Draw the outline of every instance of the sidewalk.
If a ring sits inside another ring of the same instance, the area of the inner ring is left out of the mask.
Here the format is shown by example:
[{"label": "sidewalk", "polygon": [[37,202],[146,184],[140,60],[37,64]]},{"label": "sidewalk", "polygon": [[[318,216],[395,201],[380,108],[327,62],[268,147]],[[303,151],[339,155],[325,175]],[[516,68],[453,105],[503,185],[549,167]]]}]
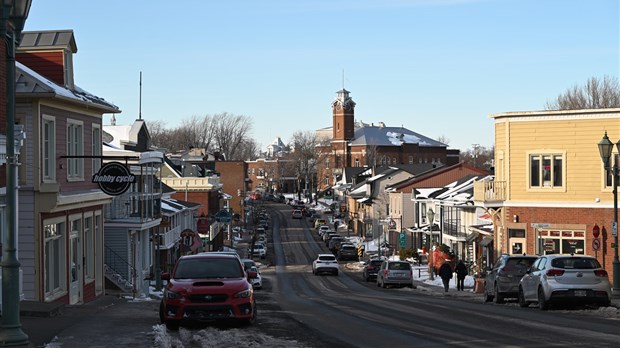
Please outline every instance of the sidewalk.
[{"label": "sidewalk", "polygon": [[[480,302],[484,302],[484,293],[475,293],[473,286],[466,284],[464,291],[457,291],[457,290],[454,284],[454,279],[450,281],[450,287],[448,292],[445,292],[442,285],[428,283],[428,279],[414,279],[413,284],[421,291],[427,293],[433,296],[438,296],[449,297],[473,300],[479,300]],[[620,309],[620,296],[612,296],[611,302],[611,306]],[[516,301],[516,299],[508,299],[507,301]]]},{"label": "sidewalk", "polygon": [[[93,301],[79,306],[60,306],[52,312],[46,312],[49,308],[37,308],[43,304],[29,303],[22,306],[20,319],[22,331],[29,336],[30,347],[66,348],[79,347],[129,347],[150,346],[152,339],[152,328],[159,323],[157,300],[124,298],[114,295],[105,295]],[[118,325],[119,321],[129,323],[130,325]]]}]

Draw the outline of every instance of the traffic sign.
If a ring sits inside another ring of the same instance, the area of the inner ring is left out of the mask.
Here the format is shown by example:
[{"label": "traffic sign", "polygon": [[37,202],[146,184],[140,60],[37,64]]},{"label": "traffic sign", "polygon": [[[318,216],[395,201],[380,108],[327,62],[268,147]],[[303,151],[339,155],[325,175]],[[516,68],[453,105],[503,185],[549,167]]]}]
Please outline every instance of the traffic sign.
[{"label": "traffic sign", "polygon": [[404,232],[400,232],[399,235],[399,246],[402,248],[406,247],[406,236]]},{"label": "traffic sign", "polygon": [[600,240],[597,238],[596,238],[592,240],[592,247],[594,251],[598,251],[600,249],[601,243],[600,245]]},{"label": "traffic sign", "polygon": [[616,237],[618,234],[618,226],[616,221],[615,220],[612,224],[612,236]]}]

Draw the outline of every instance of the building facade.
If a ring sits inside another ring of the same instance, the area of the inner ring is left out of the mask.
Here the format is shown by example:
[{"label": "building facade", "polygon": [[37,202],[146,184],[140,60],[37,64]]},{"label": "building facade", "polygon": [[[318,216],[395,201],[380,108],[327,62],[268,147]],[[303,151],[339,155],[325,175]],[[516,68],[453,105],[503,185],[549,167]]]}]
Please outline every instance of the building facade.
[{"label": "building facade", "polygon": [[[612,175],[610,169],[605,169],[597,146],[606,132],[614,142],[620,138],[620,109],[513,112],[492,115],[495,125],[495,181],[477,183],[474,199],[484,205],[493,219],[495,228],[494,240],[496,256],[501,253],[520,254],[543,254],[574,253],[596,256],[612,277],[611,268],[614,254],[612,222],[614,218],[613,204],[614,199]],[[602,234],[597,239],[592,235],[596,225]],[[614,147],[613,159],[618,156],[617,147]]]}]

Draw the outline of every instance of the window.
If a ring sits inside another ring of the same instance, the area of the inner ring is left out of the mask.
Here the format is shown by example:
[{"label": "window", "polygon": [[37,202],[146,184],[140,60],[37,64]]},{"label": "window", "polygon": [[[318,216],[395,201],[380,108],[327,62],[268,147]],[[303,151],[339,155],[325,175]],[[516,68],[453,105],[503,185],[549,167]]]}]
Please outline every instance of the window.
[{"label": "window", "polygon": [[[67,156],[83,156],[83,126],[82,122],[73,120],[68,120],[67,127]],[[78,180],[83,178],[83,158],[67,158],[67,175],[68,179]]]},{"label": "window", "polygon": [[557,230],[541,230],[539,233],[539,250],[542,250],[542,254],[568,254],[572,253],[577,254],[585,254],[585,231]]},{"label": "window", "polygon": [[52,297],[56,294],[65,290],[65,259],[66,255],[65,240],[65,223],[62,218],[52,221],[44,221],[45,253],[44,257],[45,261],[45,292],[46,298]]},{"label": "window", "polygon": [[84,229],[85,249],[84,253],[85,257],[85,264],[84,266],[86,279],[94,279],[94,256],[96,255],[94,238],[93,217],[88,215],[84,220]]},{"label": "window", "polygon": [[[101,126],[98,124],[93,124],[92,133],[92,156],[102,156],[102,149]],[[93,175],[97,173],[101,167],[102,160],[99,158],[92,158],[92,173]]]},{"label": "window", "polygon": [[354,163],[354,167],[360,167],[360,163],[358,158],[355,158]]},{"label": "window", "polygon": [[409,164],[414,164],[414,157],[413,156],[409,156]]},{"label": "window", "polygon": [[530,185],[531,188],[555,188],[562,187],[564,182],[563,175],[564,172],[563,167],[564,162],[563,159],[563,155],[559,154],[531,154],[529,157]]},{"label": "window", "polygon": [[55,127],[55,118],[47,115],[43,115],[42,126],[42,166],[42,182],[55,182],[56,178],[55,171],[56,153],[55,140],[56,136]]}]

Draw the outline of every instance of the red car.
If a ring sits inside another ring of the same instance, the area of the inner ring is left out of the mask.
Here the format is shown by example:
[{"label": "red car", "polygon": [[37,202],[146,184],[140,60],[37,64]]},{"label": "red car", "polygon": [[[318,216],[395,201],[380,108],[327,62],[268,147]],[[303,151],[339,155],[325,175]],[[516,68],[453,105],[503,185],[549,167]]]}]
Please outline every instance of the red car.
[{"label": "red car", "polygon": [[246,272],[240,259],[233,255],[218,253],[199,253],[201,254],[182,256],[177,262],[172,273],[163,273],[161,278],[167,281],[160,307],[160,319],[170,330],[176,330],[182,324],[192,322],[210,322],[224,320],[238,320],[246,324],[253,324],[256,319],[256,306],[253,288],[249,280],[256,276],[256,272],[250,271]]}]

